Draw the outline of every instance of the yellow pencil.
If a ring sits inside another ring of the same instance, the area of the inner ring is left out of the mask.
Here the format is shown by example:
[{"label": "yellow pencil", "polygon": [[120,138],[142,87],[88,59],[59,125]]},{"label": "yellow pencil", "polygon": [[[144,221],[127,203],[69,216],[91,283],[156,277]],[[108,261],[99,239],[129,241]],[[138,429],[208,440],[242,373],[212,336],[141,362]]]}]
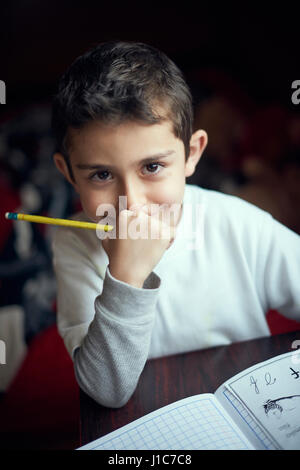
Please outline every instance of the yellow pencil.
[{"label": "yellow pencil", "polygon": [[7,212],[5,215],[5,219],[16,220],[22,220],[30,222],[63,226],[67,226],[79,228],[95,230],[97,229],[102,230],[106,232],[113,230],[113,226],[109,225],[103,225],[95,223],[85,222],[63,219],[46,217],[42,216],[29,215],[20,213]]}]

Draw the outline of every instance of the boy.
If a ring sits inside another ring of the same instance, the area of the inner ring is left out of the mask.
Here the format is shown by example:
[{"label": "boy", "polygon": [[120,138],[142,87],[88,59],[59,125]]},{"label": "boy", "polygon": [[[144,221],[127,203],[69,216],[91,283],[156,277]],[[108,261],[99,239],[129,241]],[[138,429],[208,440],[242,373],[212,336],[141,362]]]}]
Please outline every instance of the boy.
[{"label": "boy", "polygon": [[[300,237],[274,220],[269,214],[235,197],[185,184],[185,178],[192,175],[207,143],[207,135],[202,129],[192,133],[192,102],[190,93],[181,73],[172,61],[152,47],[139,43],[109,42],[98,46],[77,59],[62,78],[53,105],[53,128],[57,141],[57,151],[54,156],[55,164],[79,194],[83,210],[75,219],[111,222],[115,227],[114,236],[76,229],[58,229],[53,245],[54,263],[57,279],[58,329],[74,362],[75,373],[80,387],[100,404],[110,407],[119,407],[125,404],[133,393],[147,359],[269,335],[265,314],[270,308],[279,310],[291,318],[300,320]],[[198,244],[190,246],[189,234],[198,235]],[[144,229],[142,236],[136,236],[141,225]],[[112,217],[110,208],[115,209],[116,218]]]}]

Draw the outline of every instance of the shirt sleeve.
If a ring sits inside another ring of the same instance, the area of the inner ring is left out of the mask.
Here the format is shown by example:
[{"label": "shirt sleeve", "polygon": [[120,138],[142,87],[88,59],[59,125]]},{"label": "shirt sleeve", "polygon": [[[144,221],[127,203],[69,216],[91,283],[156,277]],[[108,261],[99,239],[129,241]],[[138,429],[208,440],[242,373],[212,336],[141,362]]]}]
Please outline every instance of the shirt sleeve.
[{"label": "shirt sleeve", "polygon": [[99,275],[91,257],[71,231],[66,230],[58,235],[53,244],[54,266],[57,282],[57,309],[58,329],[74,362],[74,370],[78,384],[84,391],[101,405],[114,408],[122,406],[127,402],[134,391],[148,356],[156,305],[160,284],[160,278],[152,271],[141,289],[129,285],[114,278],[106,267],[104,281]]},{"label": "shirt sleeve", "polygon": [[267,308],[276,310],[285,316],[296,321],[300,321],[300,236],[274,219],[268,214],[266,214],[262,226],[258,254],[257,285],[257,289],[263,291]]}]

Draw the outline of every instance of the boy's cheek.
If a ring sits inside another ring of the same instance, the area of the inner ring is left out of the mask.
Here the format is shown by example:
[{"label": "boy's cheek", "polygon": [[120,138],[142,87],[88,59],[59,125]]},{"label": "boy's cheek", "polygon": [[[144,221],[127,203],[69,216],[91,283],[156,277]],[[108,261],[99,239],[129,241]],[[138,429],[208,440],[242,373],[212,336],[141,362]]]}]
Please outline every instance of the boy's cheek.
[{"label": "boy's cheek", "polygon": [[[172,187],[166,187],[156,190],[155,194],[148,194],[149,204],[145,204],[151,209],[152,215],[156,208],[151,208],[152,203],[153,204],[165,212],[176,210],[176,206],[178,206],[178,211],[181,206],[184,192],[184,184],[181,188],[179,185],[172,185]],[[91,221],[98,222],[99,220],[99,206],[103,205],[111,204],[114,209],[118,212],[118,205],[117,201],[113,201],[115,204],[111,201],[105,201],[97,196],[97,192],[93,191],[89,191],[85,188],[79,188],[79,195],[82,208],[84,212]]]},{"label": "boy's cheek", "polygon": [[184,190],[183,192],[183,190],[184,186],[182,189],[177,185],[174,184],[173,188],[167,188],[162,190],[156,194],[156,198],[159,204],[162,204],[166,206],[171,206],[174,204],[181,204],[183,197]]},{"label": "boy's cheek", "polygon": [[101,202],[97,200],[92,199],[92,200],[85,196],[80,195],[80,200],[82,208],[84,212],[88,217],[90,219],[95,222],[97,222],[99,218],[98,216],[97,218],[97,209]]},{"label": "boy's cheek", "polygon": [[96,211],[91,208],[90,207],[85,205],[85,204],[81,202],[82,207],[83,211],[85,214],[91,221],[96,223],[97,222]]}]

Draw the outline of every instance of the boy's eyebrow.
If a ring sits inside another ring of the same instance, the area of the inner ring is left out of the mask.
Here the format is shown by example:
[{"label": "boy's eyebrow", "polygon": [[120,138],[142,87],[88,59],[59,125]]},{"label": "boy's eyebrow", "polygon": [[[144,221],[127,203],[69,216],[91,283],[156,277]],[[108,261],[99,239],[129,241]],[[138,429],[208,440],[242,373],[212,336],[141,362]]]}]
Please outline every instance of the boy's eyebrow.
[{"label": "boy's eyebrow", "polygon": [[[154,161],[160,160],[171,155],[175,153],[175,150],[169,150],[165,152],[160,152],[147,157],[138,162],[145,165]],[[102,164],[83,164],[79,163],[75,165],[77,166],[76,167],[81,170],[86,170],[101,169],[103,168],[108,169],[112,168],[113,170],[114,166]]]}]

